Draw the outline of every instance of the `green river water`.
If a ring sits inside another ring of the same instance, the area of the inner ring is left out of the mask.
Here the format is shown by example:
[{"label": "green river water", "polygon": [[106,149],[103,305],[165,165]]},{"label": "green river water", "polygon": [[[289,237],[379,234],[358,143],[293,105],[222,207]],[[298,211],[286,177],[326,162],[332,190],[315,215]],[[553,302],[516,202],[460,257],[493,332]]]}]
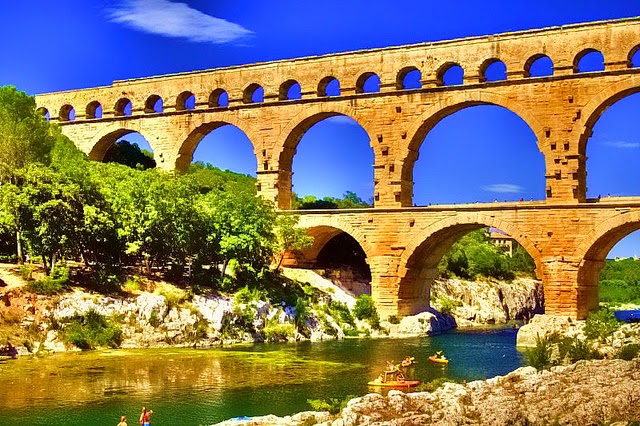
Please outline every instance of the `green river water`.
[{"label": "green river water", "polygon": [[[523,357],[515,348],[515,329],[496,330],[453,332],[431,337],[400,339],[350,339],[326,342],[290,344],[259,344],[219,349],[176,349],[116,350],[53,355],[42,358],[21,358],[0,363],[0,425],[117,425],[120,415],[127,415],[130,425],[136,425],[140,408],[144,405],[153,410],[152,425],[209,425],[232,417],[270,414],[283,415],[311,409],[307,399],[344,398],[349,395],[363,395],[370,391],[366,383],[377,376],[389,359],[398,362],[407,355],[416,358],[414,377],[424,382],[440,377],[469,381],[505,374],[524,364]],[[441,348],[452,361],[445,367],[428,362],[427,357]]]}]

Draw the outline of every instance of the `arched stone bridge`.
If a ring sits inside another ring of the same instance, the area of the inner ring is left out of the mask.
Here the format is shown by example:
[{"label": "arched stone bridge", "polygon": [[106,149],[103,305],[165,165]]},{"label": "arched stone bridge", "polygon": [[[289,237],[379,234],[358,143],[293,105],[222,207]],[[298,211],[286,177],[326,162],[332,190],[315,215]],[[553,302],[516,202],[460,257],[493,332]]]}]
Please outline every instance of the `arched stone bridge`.
[{"label": "arched stone bridge", "polygon": [[[640,228],[640,199],[608,199],[594,203],[586,199],[586,146],[594,124],[606,108],[627,95],[640,91],[640,68],[634,68],[631,59],[640,48],[640,17],[437,42],[352,52],[153,77],[118,81],[109,86],[38,95],[35,101],[91,159],[101,160],[111,143],[127,133],[138,131],[149,141],[160,167],[185,171],[198,144],[206,134],[223,125],[232,124],[244,131],[251,141],[257,159],[258,192],[282,209],[291,208],[292,162],[302,135],[313,125],[329,116],[346,115],[358,122],[368,134],[374,155],[374,209],[363,211],[308,212],[302,215],[304,224],[311,226],[319,244],[338,229],[349,233],[363,246],[372,270],[372,292],[385,313],[409,314],[428,306],[428,284],[435,272],[435,265],[449,245],[466,232],[481,226],[494,226],[512,234],[534,258],[545,287],[547,313],[563,313],[581,318],[597,305],[597,275],[610,248],[631,231]],[[413,208],[413,168],[424,136],[443,118],[463,108],[483,104],[503,106],[518,115],[531,127],[546,162],[546,198],[543,202],[484,204]],[[579,63],[586,54],[598,51],[604,58],[602,71],[581,72]],[[553,61],[551,76],[531,77],[531,66],[542,58]],[[462,85],[445,86],[444,74],[454,66],[464,69]],[[490,82],[486,70],[497,62],[506,68],[505,79]],[[406,89],[406,74],[419,72],[421,88]],[[366,92],[365,83],[372,75],[380,78],[379,91]],[[341,86],[338,96],[328,96],[327,86],[336,79]],[[290,99],[291,88],[300,85],[300,99]]]}]

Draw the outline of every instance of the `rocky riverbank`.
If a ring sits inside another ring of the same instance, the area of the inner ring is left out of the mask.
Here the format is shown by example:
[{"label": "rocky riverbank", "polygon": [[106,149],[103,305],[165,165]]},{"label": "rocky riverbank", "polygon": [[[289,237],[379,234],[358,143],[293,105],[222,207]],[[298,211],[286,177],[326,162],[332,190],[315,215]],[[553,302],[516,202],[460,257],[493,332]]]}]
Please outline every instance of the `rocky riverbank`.
[{"label": "rocky riverbank", "polygon": [[260,425],[310,425],[319,424],[327,426],[381,425],[489,425],[493,426],[510,425],[629,425],[640,423],[640,360],[631,361],[615,360],[581,361],[571,365],[556,367],[540,372],[531,367],[523,367],[507,375],[486,380],[460,384],[448,383],[433,392],[405,393],[393,390],[386,395],[372,394],[350,400],[345,409],[335,417],[326,412],[307,412],[285,417],[267,416],[241,420],[227,420],[217,426]]}]

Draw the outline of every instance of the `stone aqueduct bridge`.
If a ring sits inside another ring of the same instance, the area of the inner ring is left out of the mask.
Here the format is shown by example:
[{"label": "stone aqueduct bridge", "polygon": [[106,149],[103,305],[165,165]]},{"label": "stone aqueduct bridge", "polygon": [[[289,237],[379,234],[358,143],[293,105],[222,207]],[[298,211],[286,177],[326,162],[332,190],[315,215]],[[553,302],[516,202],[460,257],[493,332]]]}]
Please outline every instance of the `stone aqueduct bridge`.
[{"label": "stone aqueduct bridge", "polygon": [[[236,125],[251,139],[257,160],[258,192],[284,210],[291,208],[292,162],[302,135],[316,123],[330,116],[347,115],[359,123],[369,135],[374,157],[374,209],[352,211],[310,212],[302,214],[302,224],[316,237],[314,247],[297,259],[303,263],[312,263],[320,248],[341,231],[352,235],[364,249],[372,274],[372,293],[383,315],[416,313],[428,307],[429,288],[439,259],[450,245],[468,231],[488,225],[510,233],[533,257],[545,290],[546,313],[582,318],[598,304],[597,278],[607,253],[618,240],[640,227],[640,198],[586,199],[586,146],[593,125],[606,108],[624,96],[640,91],[640,69],[632,67],[631,59],[640,47],[640,17],[405,46],[360,51],[113,82],[110,86],[38,95],[35,101],[91,159],[100,160],[114,140],[132,131],[140,132],[149,142],[162,169],[185,171],[199,142],[208,133],[225,124]],[[546,163],[546,200],[537,202],[412,207],[413,168],[424,137],[441,119],[461,109],[482,104],[502,106],[519,115],[533,130]],[[605,57],[603,71],[582,73],[577,66],[582,56],[597,50]],[[530,65],[545,55],[554,62],[552,76],[531,77]],[[445,86],[442,75],[455,64],[465,71],[462,85]],[[497,60],[506,65],[506,80],[488,82],[484,71]],[[404,88],[405,75],[416,69],[421,73],[421,89]],[[375,74],[380,78],[380,91],[365,94],[364,81]],[[334,78],[341,84],[340,96],[327,96],[326,86]],[[288,92],[296,82],[301,88],[301,99],[288,99]],[[257,88],[264,89],[264,99],[254,103]],[[164,109],[157,113],[152,106],[161,98]],[[221,102],[223,92],[228,96],[228,106]],[[194,107],[185,100],[194,95]]]}]

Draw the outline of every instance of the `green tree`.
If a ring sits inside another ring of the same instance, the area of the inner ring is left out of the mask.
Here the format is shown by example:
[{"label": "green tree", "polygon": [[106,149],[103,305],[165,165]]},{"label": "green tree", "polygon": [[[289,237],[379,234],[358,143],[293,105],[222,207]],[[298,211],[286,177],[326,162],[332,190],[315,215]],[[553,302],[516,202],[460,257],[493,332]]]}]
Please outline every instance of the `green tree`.
[{"label": "green tree", "polygon": [[280,215],[276,221],[276,233],[278,242],[277,247],[278,259],[276,269],[278,271],[287,252],[303,250],[309,248],[313,244],[314,238],[307,234],[307,229],[298,227],[296,226],[299,220],[299,216],[295,215]]},{"label": "green tree", "polygon": [[132,143],[126,140],[120,140],[112,145],[105,154],[103,161],[106,162],[114,162],[125,165],[132,168],[139,168],[144,170],[156,167],[156,163],[151,152],[140,149],[137,143]]}]

